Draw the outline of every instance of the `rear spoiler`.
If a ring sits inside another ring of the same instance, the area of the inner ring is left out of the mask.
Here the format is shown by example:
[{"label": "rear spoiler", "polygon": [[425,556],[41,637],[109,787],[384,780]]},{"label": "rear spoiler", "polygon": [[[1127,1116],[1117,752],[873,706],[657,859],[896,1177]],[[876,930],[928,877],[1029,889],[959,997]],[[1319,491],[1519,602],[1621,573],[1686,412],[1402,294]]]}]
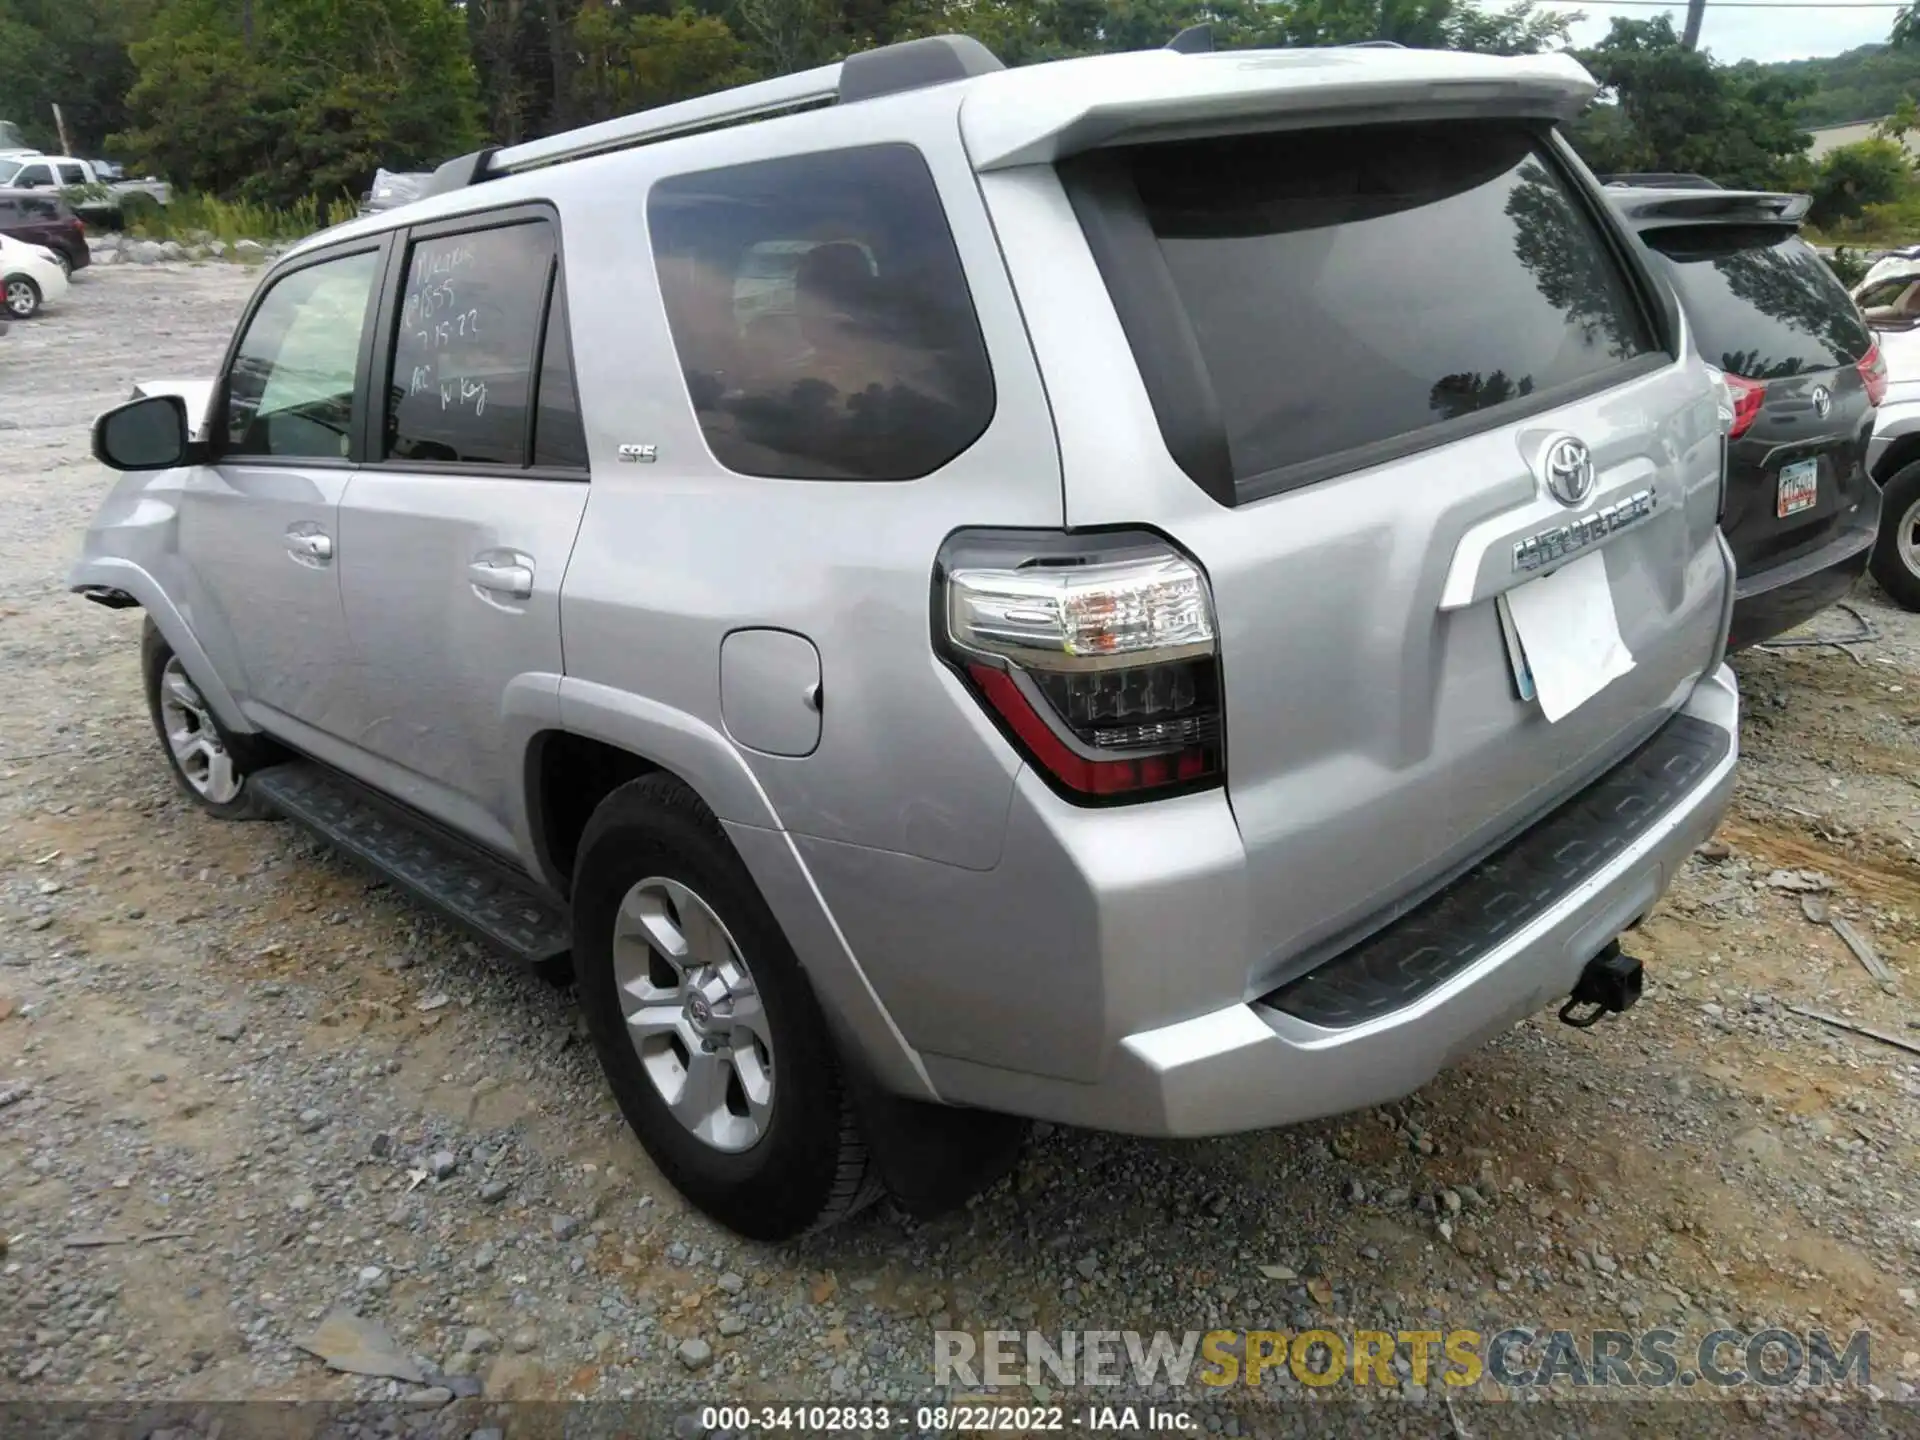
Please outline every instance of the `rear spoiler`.
[{"label": "rear spoiler", "polygon": [[1096,57],[981,76],[972,82],[961,106],[961,132],[977,171],[1053,162],[1087,149],[1139,139],[1174,139],[1335,119],[1344,124],[1414,121],[1448,116],[1571,120],[1596,94],[1596,83],[1574,58],[1562,53],[1510,57],[1369,47],[1181,53],[1165,50]]},{"label": "rear spoiler", "polygon": [[1772,223],[1798,225],[1806,218],[1812,199],[1806,194],[1723,191],[1666,191],[1624,194],[1611,188],[1606,192],[1620,214],[1632,224],[1646,226],[1661,223]]}]

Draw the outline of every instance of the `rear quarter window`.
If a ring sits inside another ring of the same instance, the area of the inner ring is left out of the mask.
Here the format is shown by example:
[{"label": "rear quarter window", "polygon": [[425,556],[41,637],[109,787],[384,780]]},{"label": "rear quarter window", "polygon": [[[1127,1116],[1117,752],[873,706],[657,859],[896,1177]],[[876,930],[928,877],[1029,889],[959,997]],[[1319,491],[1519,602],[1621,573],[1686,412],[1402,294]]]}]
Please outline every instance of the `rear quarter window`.
[{"label": "rear quarter window", "polygon": [[1692,325],[1696,347],[1708,361],[1736,375],[1758,380],[1778,379],[1851,365],[1863,357],[1873,342],[1852,298],[1820,257],[1798,235],[1775,226],[1720,226],[1667,227],[1644,234],[1647,245],[1661,258]]},{"label": "rear quarter window", "polygon": [[[1214,410],[1236,498],[1249,498],[1389,458],[1613,382],[1628,364],[1659,353],[1641,298],[1540,132],[1517,124],[1456,122],[1298,131],[1138,146],[1121,153],[1127,179],[1152,236],[1151,254],[1094,244],[1136,353],[1168,344],[1169,327],[1127,315],[1128,268],[1159,264],[1196,353],[1202,406]],[[1171,408],[1155,400],[1165,431]]]},{"label": "rear quarter window", "polygon": [[964,272],[932,176],[917,149],[886,144],[764,161],[661,180],[648,196],[649,231],[672,337],[700,426],[715,459],[737,473],[775,478],[898,481],[924,476],[960,455],[987,428],[995,405],[991,370]]}]

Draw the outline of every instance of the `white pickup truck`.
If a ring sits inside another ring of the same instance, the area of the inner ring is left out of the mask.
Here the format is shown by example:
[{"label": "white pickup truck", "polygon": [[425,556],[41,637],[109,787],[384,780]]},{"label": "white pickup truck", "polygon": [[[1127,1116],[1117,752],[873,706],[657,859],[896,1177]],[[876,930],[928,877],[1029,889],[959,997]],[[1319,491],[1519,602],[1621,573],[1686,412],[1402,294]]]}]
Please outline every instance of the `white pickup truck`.
[{"label": "white pickup truck", "polygon": [[87,219],[90,212],[113,212],[119,210],[125,197],[131,194],[144,194],[163,207],[170,202],[170,185],[152,178],[136,181],[107,181],[90,161],[64,155],[22,154],[16,151],[0,159],[0,187],[71,190],[77,187],[100,187],[95,193],[101,198],[71,197],[69,203]]}]

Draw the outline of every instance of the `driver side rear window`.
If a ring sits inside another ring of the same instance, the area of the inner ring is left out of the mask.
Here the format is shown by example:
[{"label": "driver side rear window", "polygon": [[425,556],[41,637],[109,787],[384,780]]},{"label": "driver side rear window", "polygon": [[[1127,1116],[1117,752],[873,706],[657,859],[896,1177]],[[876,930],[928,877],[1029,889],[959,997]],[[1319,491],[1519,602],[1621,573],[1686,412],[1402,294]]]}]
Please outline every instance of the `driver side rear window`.
[{"label": "driver side rear window", "polygon": [[739,474],[796,479],[905,480],[928,474],[961,453],[985,430],[995,408],[991,370],[964,273],[932,176],[917,149],[899,143],[751,163],[663,180],[651,191],[647,211],[657,270],[676,350],[706,442],[719,462]]}]

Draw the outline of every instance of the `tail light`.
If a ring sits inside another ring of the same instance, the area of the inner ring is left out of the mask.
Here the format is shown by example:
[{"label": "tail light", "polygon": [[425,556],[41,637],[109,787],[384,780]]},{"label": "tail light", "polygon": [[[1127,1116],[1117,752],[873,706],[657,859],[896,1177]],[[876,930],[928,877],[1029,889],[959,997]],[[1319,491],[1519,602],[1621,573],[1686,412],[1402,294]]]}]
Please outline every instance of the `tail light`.
[{"label": "tail light", "polygon": [[1876,339],[1865,354],[1857,363],[1857,368],[1865,386],[1869,404],[1877,408],[1884,401],[1888,383],[1888,371],[1884,356]]},{"label": "tail light", "polygon": [[1765,402],[1766,383],[1727,373],[1723,377],[1731,393],[1733,414],[1728,433],[1729,440],[1737,440],[1749,429],[1757,418]]},{"label": "tail light", "polygon": [[1142,799],[1221,782],[1225,761],[1217,635],[1208,584],[1196,565],[1155,536],[1140,534],[1067,535],[1010,531],[961,533],[944,545],[936,569],[934,628],[937,647],[1012,741],[1057,790],[1080,803]]},{"label": "tail light", "polygon": [[85,223],[82,219],[75,217],[72,222],[75,232],[83,237],[86,233],[86,227]]}]

